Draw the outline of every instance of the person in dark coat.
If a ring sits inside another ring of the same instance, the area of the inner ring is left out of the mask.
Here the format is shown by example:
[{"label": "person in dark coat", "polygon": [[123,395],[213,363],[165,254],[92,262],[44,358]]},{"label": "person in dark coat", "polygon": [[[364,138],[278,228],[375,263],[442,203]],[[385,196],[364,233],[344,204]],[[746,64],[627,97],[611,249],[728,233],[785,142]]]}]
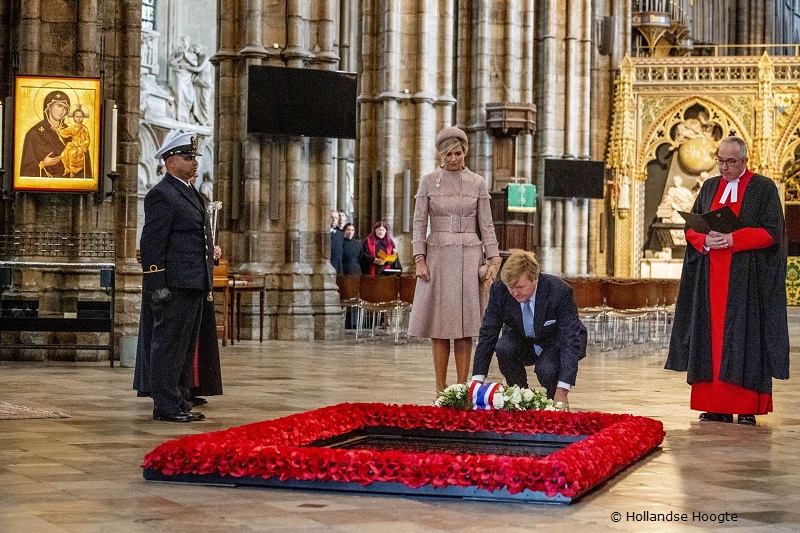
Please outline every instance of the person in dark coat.
[{"label": "person in dark coat", "polygon": [[194,363],[193,371],[194,379],[193,385],[189,390],[189,402],[193,405],[205,405],[207,401],[204,396],[223,395],[219,349],[214,300],[204,299],[197,348],[193,359]]},{"label": "person in dark coat", "polygon": [[347,223],[344,227],[344,235],[342,259],[342,274],[347,275],[361,275],[361,268],[359,260],[362,248],[362,243],[358,240],[354,238],[355,230],[353,223]]},{"label": "person in dark coat", "polygon": [[[360,256],[361,272],[364,275],[378,276],[385,274],[397,274],[401,273],[401,266],[395,245],[389,234],[389,229],[386,221],[377,221],[369,235],[363,242]],[[387,262],[381,255],[392,257],[395,256],[393,260]]]},{"label": "person in dark coat", "polygon": [[540,273],[539,265],[531,251],[514,250],[501,270],[501,278],[491,286],[487,308],[482,321],[474,360],[472,381],[484,382],[492,357],[496,353],[499,369],[508,384],[528,388],[526,366],[533,365],[538,381],[546,389],[547,397],[567,405],[569,389],[576,383],[579,360],[586,356],[587,332],[579,318],[571,287],[558,277]]},{"label": "person in dark coat", "polygon": [[[194,357],[194,377],[193,386],[189,389],[188,400],[194,406],[207,404],[207,400],[203,396],[223,395],[219,347],[214,299],[206,298],[203,303],[203,309],[197,347]],[[221,247],[214,245],[214,266],[218,265],[222,252]],[[192,186],[196,185],[197,178],[193,177],[189,182]],[[212,243],[215,236],[211,231]]]},{"label": "person in dark coat", "polygon": [[701,412],[700,421],[733,422],[733,414],[738,414],[738,424],[755,425],[755,416],[772,411],[772,378],[789,379],[789,346],[785,281],[787,261],[787,244],[784,217],[779,192],[773,181],[747,169],[747,146],[739,137],[727,137],[720,143],[716,159],[722,175],[705,180],[691,211],[700,214],[726,206],[733,210],[745,227],[730,233],[700,233],[686,226],[685,232],[687,243],[666,368],[687,373],[687,382],[692,385],[690,407]]},{"label": "person in dark coat", "polygon": [[331,211],[330,230],[331,247],[330,258],[331,265],[333,266],[337,274],[343,274],[342,265],[343,242],[344,238],[343,230],[338,225],[340,217],[339,212],[334,210],[335,211]]},{"label": "person in dark coat", "polygon": [[189,422],[204,419],[203,413],[193,413],[187,397],[193,383],[193,365],[200,327],[204,300],[212,298],[214,249],[208,216],[202,197],[188,181],[197,174],[197,135],[191,132],[180,135],[164,144],[156,155],[164,160],[167,172],[164,178],[147,193],[144,203],[145,220],[140,243],[141,260],[143,267],[143,307],[134,384],[140,395],[150,394],[154,402],[153,419],[176,422]]}]

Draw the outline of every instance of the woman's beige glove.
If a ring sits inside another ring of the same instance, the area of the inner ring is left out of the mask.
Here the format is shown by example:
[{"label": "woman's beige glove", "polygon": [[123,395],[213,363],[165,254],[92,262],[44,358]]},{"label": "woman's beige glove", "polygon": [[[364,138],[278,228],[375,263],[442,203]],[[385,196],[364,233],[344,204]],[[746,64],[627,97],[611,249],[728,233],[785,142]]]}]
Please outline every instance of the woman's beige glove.
[{"label": "woman's beige glove", "polygon": [[488,259],[486,264],[481,267],[481,271],[485,266],[485,275],[482,276],[484,289],[488,291],[489,287],[493,284],[495,280],[501,264],[501,258],[498,256]]},{"label": "woman's beige glove", "polygon": [[493,283],[495,280],[501,264],[501,258],[498,256],[488,259],[487,266],[487,270],[485,278],[486,280],[490,280],[489,283]]}]

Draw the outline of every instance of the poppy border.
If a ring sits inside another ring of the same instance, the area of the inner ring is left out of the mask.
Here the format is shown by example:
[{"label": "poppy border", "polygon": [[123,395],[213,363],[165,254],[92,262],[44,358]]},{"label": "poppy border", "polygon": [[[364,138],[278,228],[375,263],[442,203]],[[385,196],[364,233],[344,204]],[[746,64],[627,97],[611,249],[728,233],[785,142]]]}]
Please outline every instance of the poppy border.
[{"label": "poppy border", "polygon": [[[571,503],[646,455],[662,443],[665,435],[662,422],[641,416],[588,412],[530,411],[467,411],[429,406],[344,403],[276,419],[213,432],[186,436],[162,443],[144,457],[143,467],[145,480],[237,486],[253,486],[437,496],[552,503]],[[328,448],[312,445],[353,431],[381,427],[413,431],[465,432],[493,434],[513,439],[515,435],[545,435],[583,438],[545,457],[409,452],[386,450]]]}]

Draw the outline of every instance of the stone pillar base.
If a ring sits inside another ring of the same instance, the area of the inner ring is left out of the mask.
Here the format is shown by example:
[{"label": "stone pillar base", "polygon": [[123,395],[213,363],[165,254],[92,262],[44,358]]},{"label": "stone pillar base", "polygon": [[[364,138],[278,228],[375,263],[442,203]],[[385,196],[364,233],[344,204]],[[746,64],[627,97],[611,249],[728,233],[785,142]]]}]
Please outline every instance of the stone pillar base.
[{"label": "stone pillar base", "polygon": [[344,317],[339,302],[339,296],[334,275],[327,273],[298,273],[290,268],[288,273],[279,275],[279,302],[275,311],[274,320],[269,321],[276,326],[270,337],[279,340],[334,340],[343,338],[344,328]]}]

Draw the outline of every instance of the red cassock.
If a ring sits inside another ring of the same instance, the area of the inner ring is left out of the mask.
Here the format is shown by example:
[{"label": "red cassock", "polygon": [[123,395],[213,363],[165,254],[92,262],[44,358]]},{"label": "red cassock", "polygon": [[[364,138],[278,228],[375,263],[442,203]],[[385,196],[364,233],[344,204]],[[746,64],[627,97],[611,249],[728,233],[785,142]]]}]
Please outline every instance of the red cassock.
[{"label": "red cassock", "polygon": [[[695,410],[718,413],[743,414],[765,414],[772,411],[772,395],[760,393],[718,380],[722,359],[723,337],[728,294],[731,260],[734,252],[770,247],[774,241],[765,229],[748,227],[733,232],[733,248],[715,249],[709,250],[709,293],[710,297],[713,380],[709,382],[699,382],[692,384],[690,407]],[[730,196],[724,204],[719,202],[728,183],[722,179],[711,206],[712,210],[728,205],[738,217],[745,191],[753,173],[748,169],[739,181],[737,192],[738,202],[730,203]],[[688,228],[686,232],[687,242],[702,254],[706,235]]]}]

